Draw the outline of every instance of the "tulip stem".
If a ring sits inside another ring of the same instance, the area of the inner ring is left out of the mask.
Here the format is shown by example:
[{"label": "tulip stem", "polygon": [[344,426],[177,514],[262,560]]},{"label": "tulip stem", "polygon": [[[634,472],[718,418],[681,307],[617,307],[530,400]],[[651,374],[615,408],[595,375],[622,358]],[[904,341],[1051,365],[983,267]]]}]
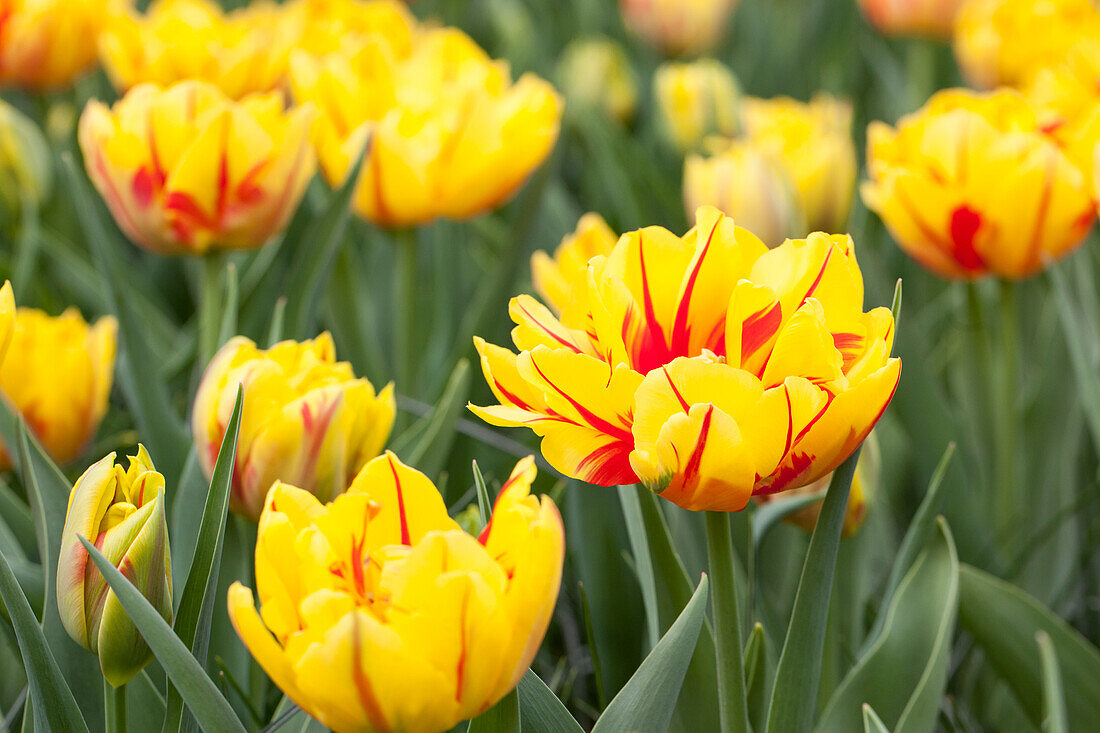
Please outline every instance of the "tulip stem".
[{"label": "tulip stem", "polygon": [[125,733],[127,725],[126,720],[127,715],[126,706],[126,684],[115,688],[104,678],[103,684],[105,719],[105,728],[107,733]]},{"label": "tulip stem", "polygon": [[414,394],[413,365],[414,336],[417,326],[415,314],[417,304],[418,266],[417,229],[411,228],[395,232],[395,239],[398,279],[396,285],[394,342],[396,361],[396,377],[402,381],[402,390],[408,394]]},{"label": "tulip stem", "polygon": [[208,253],[201,258],[198,335],[200,365],[204,366],[210,361],[218,347],[217,341],[221,317],[222,284],[224,265],[223,257],[218,253]]},{"label": "tulip stem", "polygon": [[734,552],[728,512],[706,512],[706,532],[709,568],[712,587],[712,604],[718,672],[719,714],[722,733],[742,733],[749,730],[741,634],[741,625],[733,563]]},{"label": "tulip stem", "polygon": [[1000,339],[1001,353],[998,366],[998,383],[999,395],[994,401],[996,416],[995,430],[996,442],[995,476],[998,536],[1006,543],[1012,535],[1016,508],[1021,506],[1021,459],[1018,404],[1019,328],[1017,302],[1017,288],[1014,282],[1003,279],[1000,283],[1000,304],[1001,328]]}]

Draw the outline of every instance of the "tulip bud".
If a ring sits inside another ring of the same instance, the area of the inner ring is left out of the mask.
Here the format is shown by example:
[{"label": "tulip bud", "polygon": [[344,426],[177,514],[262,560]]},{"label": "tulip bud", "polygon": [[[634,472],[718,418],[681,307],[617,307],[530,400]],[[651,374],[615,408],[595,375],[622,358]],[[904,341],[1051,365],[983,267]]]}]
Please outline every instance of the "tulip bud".
[{"label": "tulip bud", "polygon": [[963,0],[859,0],[859,5],[868,22],[883,34],[891,36],[914,36],[938,39],[947,39],[951,37],[955,16]]},{"label": "tulip bud", "polygon": [[638,93],[637,82],[629,61],[621,46],[607,38],[598,37],[573,41],[566,47],[557,71],[558,82],[569,105],[594,108],[624,124],[630,123],[636,109]]},{"label": "tulip bud", "polygon": [[20,211],[24,202],[39,207],[48,198],[52,185],[52,173],[51,154],[48,144],[37,125],[9,104],[0,101],[0,199],[7,210],[15,212]]},{"label": "tulip bud", "polygon": [[139,444],[137,455],[130,457],[128,469],[116,464],[114,452],[88,468],[71,490],[62,537],[57,574],[57,601],[62,623],[71,638],[98,656],[104,677],[116,688],[129,682],[152,658],[152,652],[78,539],[84,536],[134,585],[169,624],[173,614],[170,554],[164,507],[164,477],[154,469],[149,453]]},{"label": "tulip bud", "polygon": [[332,338],[327,332],[309,342],[284,341],[265,351],[243,336],[232,339],[211,359],[196,393],[192,425],[199,461],[207,477],[211,476],[240,385],[244,387],[244,403],[230,503],[231,509],[253,520],[259,518],[267,492],[276,480],[290,481],[326,501],[346,489],[349,479],[369,460],[378,455],[388,439],[396,413],[392,384],[377,394],[368,379],[355,378],[349,363],[336,361]]},{"label": "tulip bud", "polygon": [[684,200],[689,216],[703,205],[715,206],[733,218],[736,223],[755,234],[770,247],[778,246],[784,239],[804,234],[806,227],[796,197],[793,184],[784,166],[771,155],[746,142],[734,141],[724,150],[709,158],[693,155],[686,160],[684,179]]},{"label": "tulip bud", "polygon": [[97,37],[116,0],[42,0],[34,2],[3,0],[0,4],[0,86],[13,86],[29,90],[42,91],[67,87],[94,65],[97,57]]},{"label": "tulip bud", "polygon": [[715,46],[726,33],[732,13],[737,4],[737,0],[620,0],[620,7],[624,23],[630,31],[670,56],[705,52]]},{"label": "tulip bud", "polygon": [[660,122],[667,138],[679,149],[684,152],[698,147],[705,138],[713,135],[734,136],[739,130],[740,87],[732,71],[720,62],[709,58],[687,63],[664,63],[657,71],[654,78],[654,91]]},{"label": "tulip bud", "polygon": [[[22,413],[29,427],[55,461],[65,464],[77,458],[95,434],[106,411],[112,383],[117,344],[117,322],[112,316],[105,316],[92,325],[87,324],[76,309],[71,308],[54,318],[37,309],[20,308],[16,311],[10,351],[0,367],[0,389]],[[0,457],[0,469],[9,466],[7,457]]]}]

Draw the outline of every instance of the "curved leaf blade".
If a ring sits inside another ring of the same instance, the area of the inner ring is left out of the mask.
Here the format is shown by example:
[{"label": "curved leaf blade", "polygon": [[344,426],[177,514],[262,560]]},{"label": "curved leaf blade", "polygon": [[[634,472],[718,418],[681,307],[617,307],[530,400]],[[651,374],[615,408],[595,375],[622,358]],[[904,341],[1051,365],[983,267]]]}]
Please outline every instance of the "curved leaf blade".
[{"label": "curved leaf blade", "polygon": [[1041,631],[1036,634],[1036,638],[1039,648],[1043,677],[1043,720],[1042,727],[1043,733],[1069,733],[1063,684],[1056,654],[1049,635]]},{"label": "curved leaf blade", "polygon": [[524,733],[583,733],[583,730],[559,699],[533,670],[528,669],[516,689],[519,700],[520,712]]}]

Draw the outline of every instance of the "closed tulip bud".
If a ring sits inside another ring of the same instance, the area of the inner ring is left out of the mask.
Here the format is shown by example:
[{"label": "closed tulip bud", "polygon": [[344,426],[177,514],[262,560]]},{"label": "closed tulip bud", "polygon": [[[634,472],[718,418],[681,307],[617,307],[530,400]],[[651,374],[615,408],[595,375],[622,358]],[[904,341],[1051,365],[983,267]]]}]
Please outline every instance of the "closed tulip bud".
[{"label": "closed tulip bud", "polygon": [[237,582],[229,589],[228,614],[239,636],[273,681],[300,707],[336,733],[396,731],[442,732],[483,712],[516,687],[540,645],[557,599],[564,555],[564,533],[559,513],[551,500],[530,495],[535,469],[532,458],[522,459],[496,499],[491,522],[474,538],[449,517],[442,497],[428,478],[388,453],[368,463],[345,494],[325,506],[307,492],[279,482],[268,495],[258,529],[254,568],[261,612],[256,611],[251,591]]},{"label": "closed tulip bud", "polygon": [[48,198],[52,185],[52,157],[49,145],[37,125],[9,104],[0,101],[0,198],[9,211],[20,211],[25,203],[38,208]]},{"label": "closed tulip bud", "polygon": [[210,478],[234,407],[239,385],[244,388],[244,401],[230,501],[230,508],[253,521],[259,517],[266,493],[276,480],[288,480],[326,501],[345,489],[349,480],[366,462],[379,454],[388,439],[395,416],[395,402],[392,384],[377,395],[369,380],[355,377],[349,363],[336,361],[333,340],[327,332],[312,341],[280,343],[265,351],[243,336],[232,339],[211,359],[197,390],[191,424],[201,466]]},{"label": "closed tulip bud", "polygon": [[628,30],[668,55],[686,55],[704,52],[714,47],[726,35],[737,0],[619,0],[623,21]]},{"label": "closed tulip bud", "polygon": [[740,130],[739,120],[741,92],[736,78],[727,66],[711,58],[685,63],[664,63],[654,74],[654,91],[660,124],[666,136],[676,148],[685,152],[699,147],[706,138],[714,135],[731,136]]},{"label": "closed tulip bud", "polygon": [[210,250],[257,248],[282,231],[297,206],[315,169],[315,157],[308,138],[314,110],[304,106],[285,111],[282,93],[254,95],[236,103],[210,84],[187,80],[163,90],[150,84],[132,88],[112,109],[97,101],[90,102],[79,120],[79,139],[88,173],[123,232],[139,246],[161,254],[202,254]]},{"label": "closed tulip bud", "polygon": [[803,237],[813,231],[844,232],[854,195],[857,170],[856,151],[851,137],[852,109],[849,103],[826,94],[818,94],[808,104],[785,97],[770,99],[746,98],[742,106],[744,138],[757,148],[768,152],[783,165],[793,185],[805,228],[796,234]]},{"label": "closed tulip bud", "polygon": [[116,464],[113,452],[87,469],[71,490],[61,542],[57,574],[57,606],[64,628],[74,640],[99,657],[102,674],[115,687],[126,684],[153,658],[152,652],[80,542],[80,536],[90,541],[142,594],[169,624],[173,615],[171,562],[164,504],[164,477],[156,471],[148,453],[139,445],[137,454],[130,457],[128,468]]},{"label": "closed tulip bud", "polygon": [[609,39],[601,37],[575,40],[567,46],[557,69],[557,79],[569,105],[600,110],[609,117],[626,125],[634,118],[638,97],[638,84],[628,58],[620,45]]},{"label": "closed tulip bud", "polygon": [[368,43],[352,53],[327,55],[322,60],[300,51],[291,57],[291,83],[297,100],[314,104],[322,111],[316,127],[315,142],[324,174],[332,185],[340,185],[369,138],[371,148],[364,162],[353,203],[356,213],[377,225],[396,228],[413,226],[439,218],[466,219],[502,205],[549,155],[558,137],[562,103],[554,89],[546,82],[528,73],[513,84],[507,64],[493,61],[466,35],[454,28],[424,30],[409,57],[399,58],[386,43]]},{"label": "closed tulip bud", "polygon": [[542,451],[548,462],[565,475],[602,486],[639,483],[687,510],[743,510],[752,495],[776,493],[806,485],[833,471],[857,448],[876,423],[892,397],[900,375],[900,360],[890,357],[895,322],[887,307],[863,312],[863,282],[851,237],[818,233],[768,249],[763,242],[710,206],[698,210],[696,227],[680,238],[657,226],[624,235],[608,255],[591,260],[583,313],[560,320],[529,295],[515,298],[509,311],[517,326],[511,334],[518,353],[475,339],[486,380],[501,404],[470,409],[493,425],[531,427],[542,439]]},{"label": "closed tulip bud", "polygon": [[912,36],[936,39],[947,39],[951,37],[956,15],[963,0],[859,0],[859,6],[868,22],[884,35],[908,37]]},{"label": "closed tulip bud", "polygon": [[369,44],[381,44],[398,57],[407,57],[412,51],[414,36],[418,29],[416,20],[403,2],[396,0],[293,0],[284,5],[283,18],[284,33],[293,39],[293,47],[311,56],[323,56],[334,53],[351,52]]},{"label": "closed tulip bud", "polygon": [[[117,321],[111,316],[102,317],[93,326],[86,323],[77,310],[70,308],[55,318],[37,309],[20,308],[16,311],[9,350],[0,367],[0,389],[23,415],[29,428],[54,460],[64,465],[78,458],[95,434],[106,411],[112,383],[117,341]],[[11,467],[6,452],[0,459],[0,467]]]},{"label": "closed tulip bud", "polygon": [[727,213],[741,226],[752,232],[771,248],[779,244],[785,239],[805,234],[806,226],[797,200],[793,182],[785,168],[774,156],[745,141],[732,141],[726,148],[709,157],[690,155],[685,163],[684,184],[684,199],[687,212],[693,212],[705,205],[714,206]]},{"label": "closed tulip bud", "polygon": [[1092,186],[1085,175],[1043,131],[1032,107],[1016,91],[1004,90],[985,94],[961,90],[945,90],[934,95],[924,107],[900,120],[895,128],[876,121],[868,128],[868,179],[861,189],[866,206],[879,214],[899,246],[923,265],[946,278],[975,279],[991,274],[1010,279],[1027,278],[1042,269],[1046,261],[1064,256],[1081,244],[1096,217]]},{"label": "closed tulip bud", "polygon": [[96,41],[105,18],[117,3],[113,0],[0,0],[0,86],[12,86],[34,91],[45,91],[67,87],[95,65],[97,52]]},{"label": "closed tulip bud", "polygon": [[184,80],[200,80],[218,87],[230,98],[241,99],[250,93],[274,91],[284,80],[290,41],[276,5],[262,0],[226,14],[214,0],[155,0],[143,15],[129,6],[111,15],[100,41],[101,57],[106,71],[116,88],[123,91],[145,83],[166,87]]},{"label": "closed tulip bud", "polygon": [[968,82],[979,88],[991,89],[1000,85],[1021,86],[1038,70],[1061,62],[1068,48],[1081,39],[1100,32],[1100,18],[1091,0],[964,0],[956,17],[954,40],[955,56]]},{"label": "closed tulip bud", "polygon": [[580,302],[584,297],[587,285],[588,263],[593,257],[610,253],[618,238],[599,214],[589,213],[581,217],[574,232],[564,237],[552,256],[541,250],[535,252],[531,259],[532,278],[535,291],[549,307],[559,314]]}]

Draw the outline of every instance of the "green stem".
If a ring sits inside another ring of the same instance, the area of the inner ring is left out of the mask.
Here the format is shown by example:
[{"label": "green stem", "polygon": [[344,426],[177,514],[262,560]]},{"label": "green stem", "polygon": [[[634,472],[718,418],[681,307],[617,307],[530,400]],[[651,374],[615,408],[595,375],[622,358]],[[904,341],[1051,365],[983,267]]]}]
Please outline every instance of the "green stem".
[{"label": "green stem", "polygon": [[208,253],[201,258],[198,336],[200,364],[205,366],[213,356],[219,345],[217,341],[220,328],[224,263],[221,253]]},{"label": "green stem", "polygon": [[921,106],[936,88],[936,62],[937,44],[931,41],[919,38],[910,40],[906,48],[906,74],[907,84],[906,95],[907,111],[915,110]]},{"label": "green stem", "polygon": [[733,546],[728,512],[706,512],[706,532],[709,568],[712,587],[712,604],[718,672],[719,712],[722,733],[742,733],[749,730],[740,621],[733,562]]},{"label": "green stem", "polygon": [[1018,396],[1019,332],[1016,286],[1012,281],[1002,280],[1000,284],[1000,357],[998,361],[995,407],[995,489],[998,535],[1004,543],[1012,536],[1016,508],[1021,506],[1021,461],[1022,455],[1019,431]]},{"label": "green stem", "polygon": [[414,358],[415,330],[419,325],[415,317],[417,302],[417,291],[419,282],[418,263],[417,229],[405,229],[394,233],[397,263],[398,281],[396,285],[394,343],[396,359],[396,377],[401,380],[402,391],[407,394],[414,394]]},{"label": "green stem", "polygon": [[106,733],[126,733],[126,684],[116,688],[104,679],[103,685],[105,718]]}]

